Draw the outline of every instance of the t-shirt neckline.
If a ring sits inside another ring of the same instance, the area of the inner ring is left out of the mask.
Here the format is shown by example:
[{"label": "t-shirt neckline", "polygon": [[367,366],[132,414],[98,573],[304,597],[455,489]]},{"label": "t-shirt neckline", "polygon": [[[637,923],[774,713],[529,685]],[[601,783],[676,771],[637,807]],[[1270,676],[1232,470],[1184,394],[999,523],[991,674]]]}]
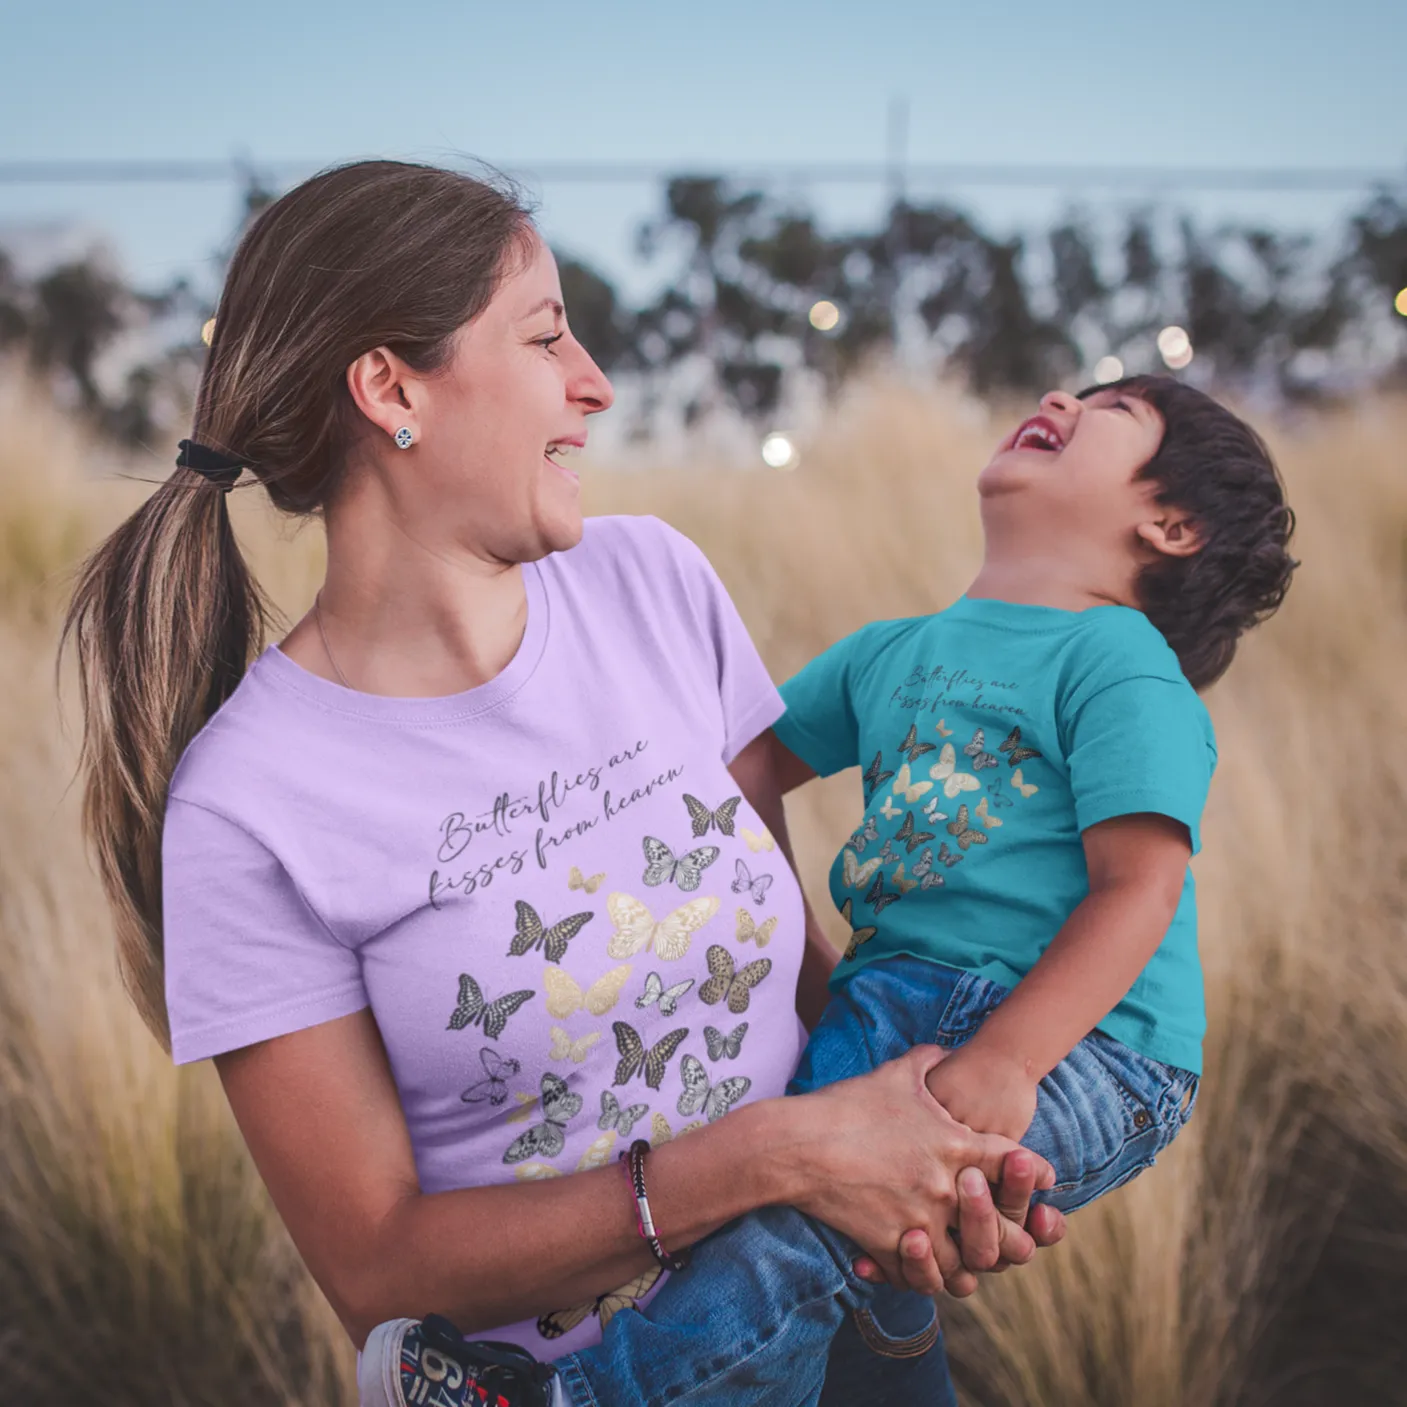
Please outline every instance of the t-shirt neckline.
[{"label": "t-shirt neckline", "polygon": [[422,725],[460,721],[484,714],[508,701],[530,680],[544,654],[549,630],[548,592],[538,562],[522,563],[527,612],[524,634],[511,660],[493,679],[456,694],[431,697],[396,697],[359,692],[314,674],[295,662],[276,644],[268,645],[250,672],[300,696],[326,710],[391,723]]}]

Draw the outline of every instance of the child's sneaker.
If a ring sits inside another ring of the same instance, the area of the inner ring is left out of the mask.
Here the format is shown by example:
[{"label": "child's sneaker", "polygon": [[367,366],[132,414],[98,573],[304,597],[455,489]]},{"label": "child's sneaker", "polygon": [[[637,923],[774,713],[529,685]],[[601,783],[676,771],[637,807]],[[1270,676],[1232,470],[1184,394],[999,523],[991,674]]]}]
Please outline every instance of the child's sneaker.
[{"label": "child's sneaker", "polygon": [[464,1340],[452,1323],[437,1314],[420,1321],[402,1318],[378,1324],[368,1337],[358,1369],[360,1407],[550,1407],[554,1399],[552,1384],[556,1371],[552,1365],[538,1362],[525,1350],[508,1343]]}]

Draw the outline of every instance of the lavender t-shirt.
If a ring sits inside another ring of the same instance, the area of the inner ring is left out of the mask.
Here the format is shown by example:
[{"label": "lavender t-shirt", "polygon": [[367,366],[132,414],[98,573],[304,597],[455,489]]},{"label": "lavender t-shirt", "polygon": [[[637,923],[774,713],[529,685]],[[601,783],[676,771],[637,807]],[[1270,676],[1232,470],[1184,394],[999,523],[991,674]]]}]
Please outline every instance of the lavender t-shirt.
[{"label": "lavender t-shirt", "polygon": [[[385,1042],[425,1192],[562,1175],[610,1162],[636,1136],[661,1141],[750,1100],[781,1094],[805,1039],[793,1006],[804,937],[800,891],[783,858],[726,771],[730,759],[780,715],[783,705],[722,585],[694,544],[654,518],[590,519],[580,546],[523,568],[529,615],[521,646],[502,674],[473,691],[429,700],[361,695],[313,676],[271,647],[185,753],[172,782],[164,838],[167,995],[175,1060],[187,1063],[371,1007]],[[547,1358],[594,1343],[611,1314],[658,1288],[653,1273],[611,1295],[491,1331]]]}]

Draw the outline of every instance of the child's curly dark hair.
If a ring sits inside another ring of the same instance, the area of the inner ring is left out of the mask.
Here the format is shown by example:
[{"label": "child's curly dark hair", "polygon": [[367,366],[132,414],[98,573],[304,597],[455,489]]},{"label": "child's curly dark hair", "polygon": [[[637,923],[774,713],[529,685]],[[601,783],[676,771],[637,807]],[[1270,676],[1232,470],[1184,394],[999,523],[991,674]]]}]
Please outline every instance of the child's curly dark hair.
[{"label": "child's curly dark hair", "polygon": [[1156,408],[1166,425],[1160,447],[1137,477],[1158,483],[1158,502],[1187,511],[1203,539],[1199,550],[1186,557],[1160,559],[1145,567],[1136,584],[1140,607],[1168,641],[1190,683],[1199,691],[1219,679],[1232,662],[1240,635],[1273,614],[1284,599],[1297,563],[1287,550],[1296,520],[1286,501],[1283,483],[1265,443],[1250,426],[1203,392],[1167,376],[1135,376],[1080,392],[1080,398],[1102,391],[1119,390]]}]

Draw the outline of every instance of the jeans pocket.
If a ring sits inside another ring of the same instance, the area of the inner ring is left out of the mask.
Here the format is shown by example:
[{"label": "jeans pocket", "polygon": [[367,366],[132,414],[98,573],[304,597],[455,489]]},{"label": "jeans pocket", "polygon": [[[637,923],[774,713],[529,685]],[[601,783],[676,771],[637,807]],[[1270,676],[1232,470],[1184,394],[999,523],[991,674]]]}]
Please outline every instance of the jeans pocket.
[{"label": "jeans pocket", "polygon": [[853,1322],[860,1337],[868,1349],[880,1357],[891,1359],[906,1359],[919,1357],[929,1352],[939,1340],[939,1327],[935,1305],[930,1313],[925,1312],[927,1322],[923,1327],[909,1331],[897,1331],[882,1324],[874,1312],[868,1308],[858,1308],[852,1311]]},{"label": "jeans pocket", "polygon": [[970,1040],[993,1010],[1010,994],[1010,989],[973,973],[965,973],[957,980],[938,1020],[933,1043],[948,1048],[956,1048]]}]

